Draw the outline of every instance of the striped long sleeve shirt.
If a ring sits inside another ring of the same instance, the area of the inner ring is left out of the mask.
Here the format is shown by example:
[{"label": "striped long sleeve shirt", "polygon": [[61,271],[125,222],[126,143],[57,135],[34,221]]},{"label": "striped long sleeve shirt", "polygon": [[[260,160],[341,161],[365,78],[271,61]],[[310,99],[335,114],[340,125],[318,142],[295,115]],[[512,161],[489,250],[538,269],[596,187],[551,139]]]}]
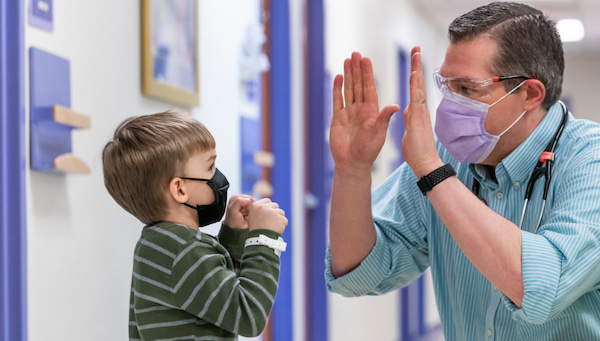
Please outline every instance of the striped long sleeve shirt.
[{"label": "striped long sleeve shirt", "polygon": [[261,245],[254,245],[244,248],[245,237],[257,237],[260,233],[276,240],[279,236],[276,232],[267,230],[235,230],[223,225],[219,234],[219,239],[184,226],[169,222],[162,222],[145,227],[135,249],[133,274],[131,291],[129,329],[130,340],[237,340],[237,335],[256,336],[262,332],[273,304],[278,284],[280,259],[271,248]]},{"label": "striped long sleeve shirt", "polygon": [[[478,271],[457,245],[426,197],[422,195],[416,184],[417,178],[407,165],[400,166],[372,195],[372,204],[377,236],[376,246],[355,270],[336,279],[332,276],[330,254],[327,254],[326,280],[329,290],[347,296],[378,295],[408,285],[427,269],[431,268],[436,301],[446,340],[564,340],[579,341],[600,340],[600,125],[588,121],[575,119],[570,115],[556,150],[553,174],[539,230],[534,233],[542,208],[543,176],[537,181],[525,214],[522,230],[522,274],[524,289],[522,308],[516,306]],[[453,165],[460,180],[471,189],[475,177],[481,184],[480,195],[494,211],[518,226],[524,204],[526,186],[534,166],[562,120],[562,108],[558,103],[551,108],[535,131],[495,168],[496,182],[489,179],[483,167],[457,163],[438,142],[438,149],[443,160]]]}]

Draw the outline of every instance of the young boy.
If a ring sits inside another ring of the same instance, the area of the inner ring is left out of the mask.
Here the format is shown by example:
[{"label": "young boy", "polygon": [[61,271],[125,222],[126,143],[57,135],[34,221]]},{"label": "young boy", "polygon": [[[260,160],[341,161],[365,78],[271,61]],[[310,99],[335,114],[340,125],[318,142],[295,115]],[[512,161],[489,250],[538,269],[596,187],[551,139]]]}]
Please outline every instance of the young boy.
[{"label": "young boy", "polygon": [[[286,249],[281,236],[288,222],[282,209],[268,199],[255,200],[249,196],[239,195],[232,197],[226,210],[228,181],[215,167],[216,154],[214,138],[202,123],[183,113],[170,111],[151,115],[129,118],[117,128],[112,141],[108,142],[103,151],[103,162],[105,186],[116,202],[146,225],[135,248],[130,305],[129,334],[131,340],[236,340],[238,335],[255,336],[262,332],[273,304],[278,284],[280,252]],[[227,211],[218,239],[200,232],[198,228],[219,221]]]}]

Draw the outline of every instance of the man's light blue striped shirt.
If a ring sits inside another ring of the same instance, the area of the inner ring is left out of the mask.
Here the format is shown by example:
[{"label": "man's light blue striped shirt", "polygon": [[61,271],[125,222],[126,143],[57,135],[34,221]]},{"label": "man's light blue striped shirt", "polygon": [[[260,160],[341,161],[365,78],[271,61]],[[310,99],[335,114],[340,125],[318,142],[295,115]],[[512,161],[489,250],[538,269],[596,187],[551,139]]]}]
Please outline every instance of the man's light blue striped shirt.
[{"label": "man's light blue striped shirt", "polygon": [[[574,118],[571,114],[556,149],[553,175],[539,230],[534,232],[542,208],[543,176],[537,181],[525,215],[522,231],[522,266],[524,294],[521,310],[516,306],[478,271],[461,251],[425,196],[418,190],[416,176],[407,165],[402,165],[381,185],[373,192],[372,205],[378,240],[372,251],[354,271],[336,279],[332,277],[329,250],[326,259],[326,282],[329,290],[347,296],[378,295],[406,286],[421,275],[427,268],[431,268],[436,300],[446,340],[600,340],[600,124]],[[524,205],[525,190],[533,168],[558,127],[562,118],[562,108],[558,102],[550,109],[542,122],[528,138],[495,168],[497,183],[488,179],[484,167],[457,163],[438,142],[440,156],[455,167],[459,179],[471,189],[474,177],[481,182],[480,195],[494,211],[518,225]]]}]

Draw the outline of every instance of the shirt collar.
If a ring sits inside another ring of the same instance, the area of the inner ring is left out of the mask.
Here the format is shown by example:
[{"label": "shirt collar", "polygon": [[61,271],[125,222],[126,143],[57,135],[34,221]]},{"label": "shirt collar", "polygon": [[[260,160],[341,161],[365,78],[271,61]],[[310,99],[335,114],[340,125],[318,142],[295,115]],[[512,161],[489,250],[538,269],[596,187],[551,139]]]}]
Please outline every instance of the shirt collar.
[{"label": "shirt collar", "polygon": [[[496,167],[495,177],[499,179],[506,173],[509,177],[511,182],[523,182],[528,179],[535,165],[539,159],[541,152],[545,150],[546,146],[554,135],[562,119],[562,106],[558,101],[550,108],[540,124],[536,128],[523,142]],[[485,166],[477,164],[470,164],[469,169],[476,180],[492,189],[497,189],[498,185],[489,179],[489,173]]]},{"label": "shirt collar", "polygon": [[539,160],[541,152],[543,152],[555,133],[559,126],[563,116],[561,103],[557,102],[550,108],[540,124],[536,128],[517,148],[502,161],[500,165],[504,167],[512,182],[524,182],[530,175],[535,165]]}]

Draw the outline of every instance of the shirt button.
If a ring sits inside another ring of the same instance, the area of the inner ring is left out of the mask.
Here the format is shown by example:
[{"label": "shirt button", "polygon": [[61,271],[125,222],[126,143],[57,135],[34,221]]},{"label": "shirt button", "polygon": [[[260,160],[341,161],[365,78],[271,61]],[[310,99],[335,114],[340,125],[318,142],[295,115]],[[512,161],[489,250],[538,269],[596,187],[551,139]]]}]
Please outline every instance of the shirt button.
[{"label": "shirt button", "polygon": [[520,184],[521,186],[520,182],[515,182],[514,185],[515,188],[520,188]]},{"label": "shirt button", "polygon": [[497,199],[501,199],[503,198],[503,194],[502,192],[498,192],[496,195]]},{"label": "shirt button", "polygon": [[487,332],[487,336],[491,337],[493,335],[493,331],[490,329],[488,329]]}]

